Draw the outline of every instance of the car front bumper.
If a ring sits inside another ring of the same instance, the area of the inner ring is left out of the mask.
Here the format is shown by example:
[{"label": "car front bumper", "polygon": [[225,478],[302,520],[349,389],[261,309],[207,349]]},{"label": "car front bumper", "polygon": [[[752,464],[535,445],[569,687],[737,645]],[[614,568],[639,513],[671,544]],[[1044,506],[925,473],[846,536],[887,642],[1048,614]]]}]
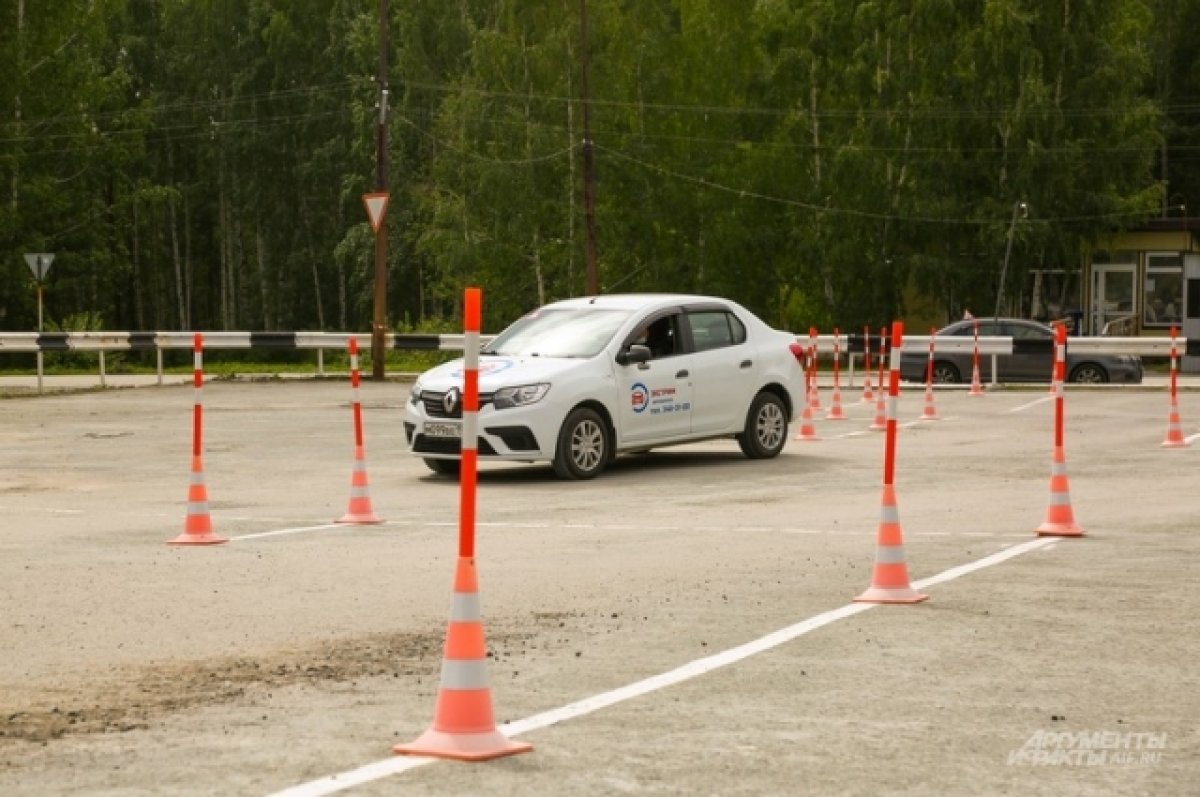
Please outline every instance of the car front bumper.
[{"label": "car front bumper", "polygon": [[[478,434],[476,449],[480,459],[530,462],[552,459],[558,424],[545,422],[548,408],[539,404],[498,410],[483,401],[477,417]],[[462,417],[447,417],[441,413],[430,413],[427,404],[440,402],[440,395],[431,395],[425,402],[406,401],[403,427],[408,450],[414,456],[436,459],[457,459],[461,452]]]}]

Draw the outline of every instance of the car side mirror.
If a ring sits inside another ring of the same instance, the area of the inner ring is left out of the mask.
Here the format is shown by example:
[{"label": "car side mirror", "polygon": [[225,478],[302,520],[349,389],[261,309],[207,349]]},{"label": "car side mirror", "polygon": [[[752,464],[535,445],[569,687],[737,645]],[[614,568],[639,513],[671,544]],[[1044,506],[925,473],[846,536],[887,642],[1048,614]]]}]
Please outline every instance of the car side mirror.
[{"label": "car side mirror", "polygon": [[617,363],[621,365],[642,364],[649,361],[652,357],[651,351],[647,346],[639,344],[631,344],[628,349],[618,354],[616,358]]}]

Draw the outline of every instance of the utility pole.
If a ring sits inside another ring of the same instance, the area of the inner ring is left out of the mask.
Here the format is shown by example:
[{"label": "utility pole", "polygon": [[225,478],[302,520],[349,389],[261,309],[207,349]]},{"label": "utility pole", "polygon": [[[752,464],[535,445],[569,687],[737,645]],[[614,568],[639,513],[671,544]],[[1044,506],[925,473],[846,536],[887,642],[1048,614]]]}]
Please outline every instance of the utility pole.
[{"label": "utility pole", "polygon": [[1007,237],[1006,249],[1001,272],[997,294],[994,318],[998,318],[1000,313],[1006,278],[1013,240],[1015,226],[1019,215],[1021,219],[1027,217],[1028,207],[1026,203],[1018,200],[1014,205]]},{"label": "utility pole", "polygon": [[584,201],[586,246],[586,295],[595,295],[599,293],[598,280],[598,262],[595,221],[594,172],[593,145],[591,136],[590,115],[591,100],[589,86],[589,55],[587,13],[587,0],[580,0],[581,59],[582,71],[581,85],[583,126],[584,134],[582,151],[583,157]]},{"label": "utility pole", "polygon": [[[381,224],[375,234],[374,259],[374,289],[372,341],[372,379],[381,380],[385,378],[385,347],[387,323],[387,229],[385,224]],[[389,96],[387,51],[388,47],[388,0],[379,0],[379,52],[377,81],[379,89],[378,112],[376,131],[376,168],[375,191],[380,194],[387,194],[387,117]]]}]

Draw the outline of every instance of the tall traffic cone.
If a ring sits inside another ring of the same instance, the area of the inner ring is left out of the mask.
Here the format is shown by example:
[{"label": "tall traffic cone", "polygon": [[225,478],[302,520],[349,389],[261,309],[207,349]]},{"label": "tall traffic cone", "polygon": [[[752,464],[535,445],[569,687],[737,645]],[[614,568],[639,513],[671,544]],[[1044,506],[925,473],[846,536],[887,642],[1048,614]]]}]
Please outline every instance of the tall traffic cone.
[{"label": "tall traffic cone", "polygon": [[876,413],[874,418],[868,429],[872,431],[883,431],[887,429],[886,407],[885,394],[883,390],[879,390],[876,404]]},{"label": "tall traffic cone", "polygon": [[[870,336],[870,331],[868,327],[864,327],[864,378],[863,389],[861,397],[861,402],[866,403],[874,400],[871,374],[872,370],[871,359]],[[884,387],[880,384],[880,391]]]},{"label": "tall traffic cone", "polygon": [[224,543],[229,540],[214,534],[208,507],[206,487],[204,481],[202,461],[200,456],[192,456],[187,512],[183,533],[168,542],[168,544],[179,545],[185,544],[206,545]]},{"label": "tall traffic cone", "polygon": [[376,524],[384,522],[374,514],[369,494],[369,488],[365,462],[364,446],[356,445],[354,451],[354,463],[352,475],[351,492],[347,512],[335,522],[351,524]]},{"label": "tall traffic cone", "polygon": [[933,421],[939,419],[934,401],[934,394],[932,384],[927,384],[925,392],[925,399],[923,411],[920,419],[924,421]]},{"label": "tall traffic cone", "polygon": [[392,749],[397,753],[476,761],[531,751],[531,744],[510,740],[498,731],[495,724],[487,672],[485,643],[474,558],[461,556],[457,560],[452,611],[445,641],[440,685],[433,724],[413,742],[397,745]]},{"label": "tall traffic cone", "polygon": [[825,417],[829,420],[846,420],[841,401],[840,378],[840,331],[835,326],[834,330],[833,353],[833,380],[831,396],[831,408]]},{"label": "tall traffic cone", "polygon": [[934,401],[933,381],[934,357],[936,334],[936,329],[931,328],[928,346],[928,359],[926,369],[926,384],[924,408],[921,416],[921,420],[929,421],[938,420],[938,417]]},{"label": "tall traffic cone", "polygon": [[1167,433],[1165,438],[1161,445],[1162,447],[1171,448],[1187,447],[1191,444],[1183,437],[1176,395],[1172,395],[1170,401],[1169,416]]},{"label": "tall traffic cone", "polygon": [[806,401],[802,414],[801,427],[793,439],[797,441],[816,441],[820,439],[815,430],[813,423],[812,401]]},{"label": "tall traffic cone", "polygon": [[972,396],[984,396],[985,394],[982,388],[980,376],[980,370],[977,358],[973,364],[971,385],[967,395]]},{"label": "tall traffic cone", "polygon": [[1038,536],[1084,536],[1084,530],[1075,523],[1069,492],[1069,486],[1063,446],[1055,446],[1053,453],[1049,503],[1045,521],[1036,530]]},{"label": "tall traffic cone", "polygon": [[876,556],[871,586],[864,592],[855,598],[855,602],[884,603],[914,603],[926,600],[928,596],[914,590],[910,584],[904,553],[902,532],[899,521],[895,494],[893,485],[884,484],[881,505],[881,520],[878,528]]},{"label": "tall traffic cone", "polygon": [[845,420],[846,417],[843,411],[839,385],[835,382],[832,389],[831,398],[831,406],[829,411],[825,417],[829,420]]}]

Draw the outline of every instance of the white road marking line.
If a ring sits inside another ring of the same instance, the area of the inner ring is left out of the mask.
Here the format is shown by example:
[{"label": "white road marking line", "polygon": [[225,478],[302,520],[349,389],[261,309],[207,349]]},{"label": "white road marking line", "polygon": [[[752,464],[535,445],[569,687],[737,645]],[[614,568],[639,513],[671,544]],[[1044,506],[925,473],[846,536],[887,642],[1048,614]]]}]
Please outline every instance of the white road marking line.
[{"label": "white road marking line", "polygon": [[1051,395],[1047,395],[1036,400],[1010,409],[1005,412],[1010,413],[1017,413],[1038,405],[1054,400],[1055,396]]},{"label": "white road marking line", "polygon": [[347,524],[329,523],[315,526],[298,527],[230,537],[230,541],[234,541],[255,539],[285,535],[337,528],[345,528],[354,524]]},{"label": "white road marking line", "polygon": [[[873,608],[879,604],[851,603],[815,616],[744,644],[704,658],[694,660],[667,672],[551,710],[499,726],[497,730],[507,736],[517,736],[580,717],[611,706],[688,680],[770,650],[810,632]],[[348,771],[318,779],[274,793],[268,797],[321,797],[442,760],[434,758],[396,756]],[[950,581],[1058,542],[1052,538],[1037,538],[913,583],[913,588],[920,589]]]}]

